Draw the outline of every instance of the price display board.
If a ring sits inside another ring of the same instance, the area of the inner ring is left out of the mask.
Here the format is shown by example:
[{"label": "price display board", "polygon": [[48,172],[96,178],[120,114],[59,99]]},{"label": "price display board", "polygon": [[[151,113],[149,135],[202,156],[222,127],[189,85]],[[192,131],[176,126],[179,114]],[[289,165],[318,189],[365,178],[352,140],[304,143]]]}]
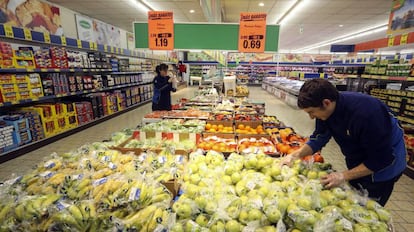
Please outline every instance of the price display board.
[{"label": "price display board", "polygon": [[148,11],[148,41],[149,49],[156,50],[174,50],[174,29],[173,16],[173,12],[165,11]]},{"label": "price display board", "polygon": [[239,36],[238,43],[238,49],[240,52],[259,53],[263,53],[265,50],[266,25],[266,13],[242,12],[240,15]]}]

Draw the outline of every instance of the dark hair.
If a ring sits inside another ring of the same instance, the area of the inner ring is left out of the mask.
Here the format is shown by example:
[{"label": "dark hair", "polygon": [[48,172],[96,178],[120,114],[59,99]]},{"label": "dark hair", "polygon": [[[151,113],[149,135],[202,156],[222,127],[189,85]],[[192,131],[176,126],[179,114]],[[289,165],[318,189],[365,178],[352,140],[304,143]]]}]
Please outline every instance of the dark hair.
[{"label": "dark hair", "polygon": [[338,97],[339,97],[339,93],[335,86],[332,85],[329,81],[322,79],[312,79],[305,82],[300,89],[297,103],[298,107],[302,109],[310,107],[323,107],[323,99],[328,99],[332,101],[337,101]]},{"label": "dark hair", "polygon": [[157,65],[155,70],[158,76],[159,74],[160,76],[160,72],[163,71],[168,71],[168,65],[167,65],[163,63],[159,65]]}]

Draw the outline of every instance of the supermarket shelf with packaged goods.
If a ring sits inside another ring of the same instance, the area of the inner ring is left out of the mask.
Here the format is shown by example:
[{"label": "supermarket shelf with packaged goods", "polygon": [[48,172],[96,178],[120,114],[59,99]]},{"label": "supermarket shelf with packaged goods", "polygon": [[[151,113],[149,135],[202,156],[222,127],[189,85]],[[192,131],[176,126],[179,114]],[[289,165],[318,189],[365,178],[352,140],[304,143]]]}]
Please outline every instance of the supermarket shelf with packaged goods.
[{"label": "supermarket shelf with packaged goods", "polygon": [[133,106],[131,106],[121,111],[108,115],[102,117],[97,119],[78,126],[72,129],[62,132],[51,137],[49,137],[21,146],[16,149],[5,152],[0,155],[0,163],[3,163],[32,151],[39,148],[63,138],[69,136],[85,129],[91,127],[100,123],[106,121],[129,111],[133,110],[150,102],[152,99],[148,99]]},{"label": "supermarket shelf with packaged goods", "polygon": [[142,52],[132,51],[89,42],[6,26],[0,24],[0,55],[2,59],[0,65],[0,110],[3,114],[0,118],[0,130],[3,136],[0,140],[0,156],[11,154],[15,156],[49,143],[37,141],[54,141],[67,133],[74,133],[73,129],[80,130],[86,125],[93,125],[100,122],[102,118],[112,117],[149,101],[152,96],[152,77],[153,65],[162,62],[165,57],[157,56],[150,56]]}]

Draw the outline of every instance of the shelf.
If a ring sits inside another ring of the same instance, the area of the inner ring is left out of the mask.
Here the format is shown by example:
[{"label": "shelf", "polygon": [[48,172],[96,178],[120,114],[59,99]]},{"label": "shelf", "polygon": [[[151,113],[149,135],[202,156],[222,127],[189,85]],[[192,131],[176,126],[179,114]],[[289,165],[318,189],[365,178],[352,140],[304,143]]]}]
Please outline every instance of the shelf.
[{"label": "shelf", "polygon": [[414,81],[414,77],[400,76],[395,76],[377,75],[364,74],[360,76],[362,77],[361,78],[369,79],[380,80],[400,81]]},{"label": "shelf", "polygon": [[132,74],[130,75],[137,74],[141,74],[149,72],[150,71],[129,71],[125,72],[112,72],[111,75],[125,75]]},{"label": "shelf", "polygon": [[43,140],[38,141],[19,147],[16,149],[5,153],[0,156],[0,164],[10,160],[22,155],[54,142],[60,139],[76,133],[83,130],[115,117],[126,112],[130,111],[150,102],[151,102],[151,99],[145,101],[129,107],[123,110],[94,120],[85,124],[79,126],[51,137],[42,139]]},{"label": "shelf", "polygon": [[42,73],[61,72],[65,73],[74,72],[110,72],[113,70],[111,69],[57,69],[59,68],[54,69],[40,68],[41,69],[35,68],[37,69],[0,69],[0,73]]},{"label": "shelf", "polygon": [[102,92],[117,89],[128,87],[139,86],[143,85],[152,84],[152,82],[147,82],[143,83],[133,83],[114,86],[102,89],[86,90],[82,91],[72,92],[66,94],[62,94],[46,96],[41,97],[37,99],[19,100],[21,101],[15,102],[8,102],[0,103],[0,107],[6,107],[19,105],[24,104],[49,100],[53,99],[66,97],[71,96],[86,94],[100,92]]}]

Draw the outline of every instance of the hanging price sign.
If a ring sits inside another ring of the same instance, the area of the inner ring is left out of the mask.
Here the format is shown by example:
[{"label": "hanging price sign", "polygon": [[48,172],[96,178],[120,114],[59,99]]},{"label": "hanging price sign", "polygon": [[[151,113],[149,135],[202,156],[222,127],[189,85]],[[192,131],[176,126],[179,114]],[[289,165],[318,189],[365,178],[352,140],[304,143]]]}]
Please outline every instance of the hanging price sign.
[{"label": "hanging price sign", "polygon": [[401,35],[400,44],[401,45],[407,44],[408,38],[408,33],[403,34]]},{"label": "hanging price sign", "polygon": [[51,41],[50,34],[46,32],[44,34],[44,42],[47,43],[51,43]]},{"label": "hanging price sign", "polygon": [[149,11],[148,14],[148,30],[149,48],[153,50],[174,50],[174,29],[173,16],[173,12],[165,11]]},{"label": "hanging price sign", "polygon": [[65,36],[61,36],[61,44],[64,46],[68,45],[67,44],[66,37]]},{"label": "hanging price sign", "polygon": [[77,40],[77,46],[78,48],[82,48],[82,41],[78,39]]},{"label": "hanging price sign", "polygon": [[239,36],[238,43],[238,50],[241,52],[252,52],[263,53],[265,49],[266,22],[266,13],[242,12],[240,15]]},{"label": "hanging price sign", "polygon": [[11,38],[15,37],[14,36],[14,35],[13,31],[12,26],[8,25],[4,25],[5,36]]},{"label": "hanging price sign", "polygon": [[390,47],[394,46],[394,42],[395,38],[396,37],[392,36],[388,38],[388,47]]},{"label": "hanging price sign", "polygon": [[29,29],[25,28],[23,29],[24,31],[24,36],[26,40],[30,40],[31,42],[32,38],[31,31]]}]

